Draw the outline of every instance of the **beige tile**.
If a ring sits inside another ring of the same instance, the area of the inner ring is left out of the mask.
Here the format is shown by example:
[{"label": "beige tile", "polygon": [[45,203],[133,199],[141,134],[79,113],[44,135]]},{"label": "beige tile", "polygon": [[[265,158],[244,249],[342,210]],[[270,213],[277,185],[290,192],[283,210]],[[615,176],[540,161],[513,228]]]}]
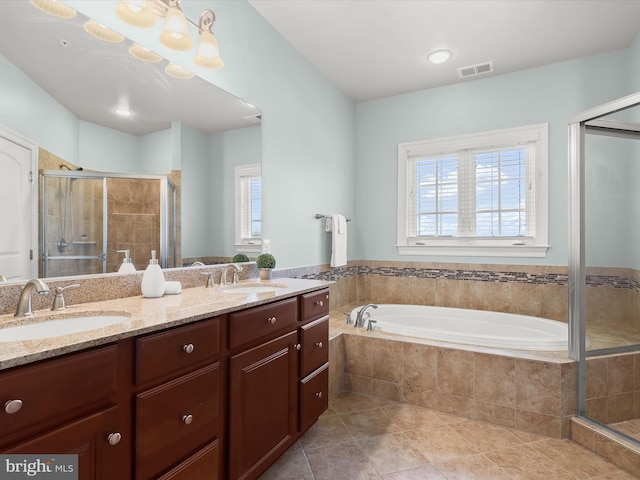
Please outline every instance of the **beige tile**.
[{"label": "beige tile", "polygon": [[372,377],[372,347],[371,338],[359,335],[345,335],[345,372],[351,374],[367,377]]},{"label": "beige tile", "polygon": [[300,439],[300,443],[305,450],[317,448],[330,444],[336,444],[352,442],[353,438],[349,433],[339,416],[335,415],[329,416],[321,416],[318,420]]},{"label": "beige tile", "polygon": [[365,377],[357,375],[351,374],[344,374],[343,379],[343,386],[345,391],[347,391],[365,395],[371,395],[373,392],[373,379],[369,377]]},{"label": "beige tile", "polygon": [[332,408],[338,413],[344,413],[381,407],[393,404],[393,402],[387,400],[350,392],[345,392],[335,399],[331,401]]},{"label": "beige tile", "polygon": [[607,359],[608,376],[607,391],[608,395],[615,395],[633,391],[634,380],[633,376],[634,368],[634,355],[628,354],[612,356]]},{"label": "beige tile", "polygon": [[409,404],[429,408],[438,408],[438,401],[437,392],[419,387],[420,386],[404,385],[404,401]]},{"label": "beige tile", "polygon": [[403,381],[405,385],[419,386],[423,389],[436,391],[437,362],[437,348],[432,346],[409,343],[403,343],[402,366],[403,364]]},{"label": "beige tile", "polygon": [[372,409],[348,413],[344,413],[339,415],[344,424],[349,432],[354,438],[358,438],[382,435],[388,433],[399,432],[399,427],[393,421],[393,420],[384,414],[381,408]]},{"label": "beige tile", "polygon": [[315,480],[306,458],[304,451],[299,448],[296,450],[291,448],[277,460],[275,464],[270,467],[264,474],[259,477],[259,480]]},{"label": "beige tile", "polygon": [[412,405],[404,404],[382,407],[382,411],[390,418],[393,423],[397,425],[400,431],[410,430],[425,427],[431,425],[437,425],[446,423],[438,413],[432,410]]},{"label": "beige tile", "polygon": [[442,393],[464,397],[473,398],[475,390],[474,370],[475,360],[474,353],[468,351],[444,348],[437,348],[437,390]]},{"label": "beige tile", "polygon": [[399,402],[402,402],[404,399],[404,392],[402,384],[388,382],[380,380],[372,379],[372,383],[371,394],[377,397]]},{"label": "beige tile", "polygon": [[575,441],[584,446],[590,450],[595,451],[595,434],[592,429],[586,427],[576,421],[572,421],[571,426],[571,439]]},{"label": "beige tile", "polygon": [[540,453],[552,460],[555,464],[579,478],[586,478],[593,477],[604,474],[612,470],[613,465],[598,455],[593,455],[593,452],[578,444],[569,440],[563,440],[552,439],[532,444],[531,447]]},{"label": "beige tile", "polygon": [[472,418],[476,418],[475,409],[475,401],[473,398],[448,394],[439,392],[436,392],[436,408],[441,411],[450,414]]},{"label": "beige tile", "polygon": [[546,436],[553,438],[561,438],[562,434],[562,425],[560,417],[546,415],[532,412],[517,410],[516,413],[516,428]]},{"label": "beige tile", "polygon": [[414,447],[426,457],[431,463],[443,462],[470,455],[474,455],[480,453],[479,449],[472,442],[468,441],[462,436],[448,425],[437,425],[405,432],[405,434],[411,441]]},{"label": "beige tile", "polygon": [[430,464],[416,469],[406,470],[381,476],[381,480],[448,480],[441,474],[440,474],[434,465]]},{"label": "beige tile", "polygon": [[607,399],[607,415],[608,423],[613,423],[631,419],[634,418],[634,401],[635,397],[634,393],[624,393],[617,395],[610,395]]},{"label": "beige tile", "polygon": [[561,407],[561,369],[560,364],[548,362],[544,362],[520,359],[516,359],[516,405],[518,410],[522,410],[550,415],[560,415]]},{"label": "beige tile", "polygon": [[375,338],[371,340],[372,346],[372,378],[395,383],[402,383],[403,379],[403,370],[401,361],[403,350],[403,342]]},{"label": "beige tile", "polygon": [[491,461],[506,471],[509,476],[504,478],[534,480],[577,480],[577,478],[560,467],[547,457],[533,449],[531,445],[523,445],[491,452],[485,454]]},{"label": "beige tile", "polygon": [[459,423],[451,424],[450,427],[457,432],[468,441],[472,442],[481,452],[485,452],[497,450],[514,446],[523,442],[511,433],[509,429],[503,427],[491,425],[487,423],[470,420]]},{"label": "beige tile", "polygon": [[631,449],[623,445],[616,443],[601,435],[596,435],[595,440],[595,452],[598,453],[617,465],[639,476],[640,476],[640,455]]},{"label": "beige tile", "polygon": [[516,409],[511,407],[504,407],[504,406],[476,401],[475,405],[476,411],[476,418],[479,420],[503,426],[511,427],[515,427]]},{"label": "beige tile", "polygon": [[356,442],[360,447],[378,473],[383,474],[391,473],[426,466],[429,462],[423,455],[414,448],[409,440],[404,434],[398,433],[360,439]]},{"label": "beige tile", "polygon": [[450,461],[435,464],[436,469],[443,474],[447,480],[513,480],[513,477],[507,472],[487,458],[485,455],[476,455]]},{"label": "beige tile", "polygon": [[332,445],[317,449],[307,453],[307,458],[315,480],[370,480],[379,479],[378,474],[357,445],[353,442],[348,444]]},{"label": "beige tile", "polygon": [[477,401],[509,407],[516,407],[515,358],[477,353],[475,353],[475,397]]}]

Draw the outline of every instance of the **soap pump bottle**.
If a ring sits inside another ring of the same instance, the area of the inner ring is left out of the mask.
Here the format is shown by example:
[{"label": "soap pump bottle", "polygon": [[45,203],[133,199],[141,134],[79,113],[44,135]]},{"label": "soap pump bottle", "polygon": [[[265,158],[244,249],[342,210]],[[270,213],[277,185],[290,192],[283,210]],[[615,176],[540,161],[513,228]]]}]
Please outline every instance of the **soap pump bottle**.
[{"label": "soap pump bottle", "polygon": [[164,275],[156,257],[156,250],[151,251],[152,257],[143,275],[141,287],[142,293],[145,298],[157,298],[162,297],[165,291],[165,280]]},{"label": "soap pump bottle", "polygon": [[124,253],[123,261],[118,270],[118,273],[135,273],[136,271],[135,267],[130,256],[130,250],[118,250],[117,253]]}]

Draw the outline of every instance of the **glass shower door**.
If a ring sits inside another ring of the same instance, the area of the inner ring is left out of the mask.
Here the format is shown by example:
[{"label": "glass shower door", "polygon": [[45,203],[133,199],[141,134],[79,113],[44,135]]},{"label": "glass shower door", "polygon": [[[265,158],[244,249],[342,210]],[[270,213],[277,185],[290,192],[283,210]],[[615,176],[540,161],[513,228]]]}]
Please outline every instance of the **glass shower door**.
[{"label": "glass shower door", "polygon": [[42,263],[42,277],[51,277],[102,273],[106,272],[106,242],[105,189],[104,178],[81,176],[72,172],[62,172],[42,176],[42,230],[41,241]]}]

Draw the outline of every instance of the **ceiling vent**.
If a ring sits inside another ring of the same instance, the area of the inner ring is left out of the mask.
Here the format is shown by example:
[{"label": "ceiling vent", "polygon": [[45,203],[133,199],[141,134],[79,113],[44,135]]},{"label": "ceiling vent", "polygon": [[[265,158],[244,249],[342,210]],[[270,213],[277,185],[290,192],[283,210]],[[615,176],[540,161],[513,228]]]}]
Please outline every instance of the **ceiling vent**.
[{"label": "ceiling vent", "polygon": [[493,62],[491,61],[486,62],[470,66],[462,67],[458,68],[458,73],[460,78],[462,79],[493,72],[494,70]]}]

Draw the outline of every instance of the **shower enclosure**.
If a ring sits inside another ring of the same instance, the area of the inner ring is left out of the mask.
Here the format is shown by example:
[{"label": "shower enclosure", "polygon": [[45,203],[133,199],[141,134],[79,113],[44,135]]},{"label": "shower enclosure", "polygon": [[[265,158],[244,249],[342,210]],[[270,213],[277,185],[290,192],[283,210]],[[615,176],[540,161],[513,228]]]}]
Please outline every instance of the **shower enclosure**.
[{"label": "shower enclosure", "polygon": [[570,347],[572,356],[578,360],[577,415],[621,439],[640,442],[640,92],[579,114],[570,119],[569,132],[570,231],[569,268],[569,287]]},{"label": "shower enclosure", "polygon": [[121,262],[124,250],[129,250],[136,268],[140,270],[146,267],[152,251],[156,249],[162,268],[177,266],[176,250],[177,233],[176,210],[176,187],[166,176],[124,174],[67,170],[46,170],[41,175],[41,235],[40,244],[41,260],[40,277],[49,277],[116,272]]}]

